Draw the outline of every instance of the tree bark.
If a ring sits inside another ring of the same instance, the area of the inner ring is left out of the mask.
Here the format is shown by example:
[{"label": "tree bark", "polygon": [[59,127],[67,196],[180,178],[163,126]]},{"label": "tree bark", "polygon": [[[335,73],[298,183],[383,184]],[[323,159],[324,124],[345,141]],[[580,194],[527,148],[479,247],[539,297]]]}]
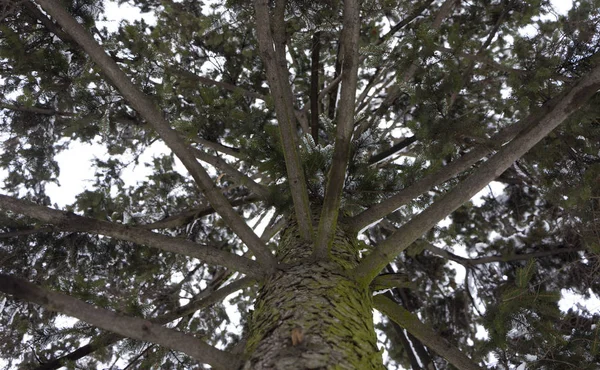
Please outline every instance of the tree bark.
[{"label": "tree bark", "polygon": [[315,262],[311,256],[313,245],[302,241],[296,223],[292,221],[283,232],[278,252],[279,260],[288,267],[269,276],[261,287],[248,328],[249,335],[246,347],[247,361],[243,369],[324,369],[329,368],[352,369],[384,369],[381,354],[378,349],[373,322],[373,300],[369,290],[359,286],[347,273],[358,261],[358,247],[356,242],[337,229],[331,252],[331,260]]}]

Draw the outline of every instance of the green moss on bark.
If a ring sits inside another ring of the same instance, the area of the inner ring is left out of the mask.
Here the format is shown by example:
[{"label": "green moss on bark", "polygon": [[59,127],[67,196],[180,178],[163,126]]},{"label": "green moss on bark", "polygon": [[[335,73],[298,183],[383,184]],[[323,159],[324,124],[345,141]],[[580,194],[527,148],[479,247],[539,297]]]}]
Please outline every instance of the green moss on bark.
[{"label": "green moss on bark", "polygon": [[341,231],[337,232],[329,261],[314,261],[309,258],[313,247],[300,238],[296,225],[292,222],[282,234],[278,252],[279,259],[290,267],[283,271],[279,271],[266,279],[260,291],[251,320],[246,351],[248,359],[245,369],[281,368],[290,369],[383,369],[381,354],[377,348],[372,313],[373,303],[370,291],[360,286],[346,274],[358,261],[357,243]]}]

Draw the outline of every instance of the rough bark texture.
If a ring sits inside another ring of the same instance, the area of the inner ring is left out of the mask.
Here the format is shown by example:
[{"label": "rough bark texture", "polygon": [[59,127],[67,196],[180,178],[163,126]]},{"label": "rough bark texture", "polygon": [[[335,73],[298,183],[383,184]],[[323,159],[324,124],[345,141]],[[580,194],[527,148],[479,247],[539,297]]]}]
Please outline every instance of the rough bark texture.
[{"label": "rough bark texture", "polygon": [[297,226],[292,221],[283,233],[278,252],[279,259],[289,267],[270,276],[262,286],[249,325],[249,336],[246,349],[249,358],[243,369],[384,369],[381,354],[377,347],[372,315],[373,303],[369,290],[362,288],[346,274],[358,263],[358,248],[356,243],[339,230],[336,234],[329,261],[319,261],[309,258],[313,245],[302,241]]}]

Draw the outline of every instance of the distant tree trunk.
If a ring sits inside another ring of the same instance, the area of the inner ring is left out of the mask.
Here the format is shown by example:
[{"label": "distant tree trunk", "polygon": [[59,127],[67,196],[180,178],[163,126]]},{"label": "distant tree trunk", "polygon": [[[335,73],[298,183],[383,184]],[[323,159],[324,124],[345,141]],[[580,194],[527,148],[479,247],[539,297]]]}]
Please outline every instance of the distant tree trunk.
[{"label": "distant tree trunk", "polygon": [[354,239],[346,236],[342,231],[338,230],[330,255],[331,261],[316,261],[310,257],[313,246],[302,242],[296,223],[291,222],[283,232],[278,252],[278,258],[289,267],[266,279],[260,290],[248,328],[249,332],[246,353],[249,357],[243,369],[324,369],[329,368],[352,369],[384,369],[381,355],[378,351],[372,316],[373,304],[370,290],[359,287],[345,272],[358,264],[358,246]]}]

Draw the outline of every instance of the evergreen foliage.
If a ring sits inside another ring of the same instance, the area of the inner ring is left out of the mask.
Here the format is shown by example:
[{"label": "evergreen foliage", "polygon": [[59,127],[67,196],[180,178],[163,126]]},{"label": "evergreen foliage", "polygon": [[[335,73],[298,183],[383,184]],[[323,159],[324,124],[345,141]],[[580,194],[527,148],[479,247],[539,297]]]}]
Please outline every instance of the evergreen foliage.
[{"label": "evergreen foliage", "polygon": [[[498,133],[522,121],[526,131],[600,66],[600,0],[579,0],[566,15],[557,14],[548,0],[399,1],[371,0],[361,2],[356,105],[340,108],[341,38],[344,1],[289,0],[283,12],[288,79],[296,117],[291,118],[311,208],[318,223],[330,169],[339,165],[334,154],[341,108],[354,109],[353,131],[337,220],[339,227],[357,234],[361,257],[370,253],[424,209],[432,208],[454,187],[475,172],[515,136],[498,138]],[[528,369],[600,369],[600,314],[576,303],[567,313],[558,309],[562,291],[586,297],[600,293],[600,98],[596,84],[561,125],[494,179],[494,190],[476,201],[467,201],[390,261],[372,286],[415,315],[478,365],[494,369],[513,369],[524,363]],[[197,247],[250,258],[255,252],[232,229],[229,218],[211,207],[209,197],[190,175],[178,169],[174,152],[156,153],[151,163],[141,163],[139,157],[163,139],[60,23],[39,5],[49,0],[1,0],[0,5],[0,167],[4,172],[1,194],[58,210],[47,189],[70,163],[55,160],[77,142],[104,147],[108,156],[93,160],[94,180],[61,211],[124,226],[126,230],[148,230]],[[274,254],[282,238],[281,225],[296,217],[286,146],[280,132],[283,119],[275,114],[279,98],[272,95],[257,33],[253,2],[234,0],[224,2],[132,0],[118,1],[155,16],[155,22],[121,20],[114,33],[105,27],[105,4],[99,0],[58,1],[85,29],[147,97],[203,165],[219,190],[249,225],[268,224],[262,240]],[[180,306],[201,300],[243,277],[242,270],[159,249],[140,239],[109,237],[95,226],[48,222],[0,203],[0,272],[130,317],[138,317],[191,334],[206,343],[240,354],[250,328],[246,325],[262,283],[240,284],[241,293],[177,315]],[[0,292],[0,366],[27,369],[59,368],[51,362],[59,358],[68,369],[188,369],[203,365],[192,356],[157,344],[118,336],[86,322],[66,320],[63,314]],[[388,368],[455,369],[423,338],[384,317],[376,325]],[[360,214],[406,190],[409,198],[390,211],[361,224]],[[481,153],[472,163],[430,183],[430,179],[477,150]],[[317,78],[320,95],[317,122],[310,121],[311,81]],[[136,166],[146,166],[151,174],[130,185],[122,175]],[[318,77],[310,73],[314,33],[320,32]],[[64,357],[80,348],[88,348],[87,355]],[[233,308],[245,329],[234,326]],[[317,124],[317,136],[306,129]]]}]

